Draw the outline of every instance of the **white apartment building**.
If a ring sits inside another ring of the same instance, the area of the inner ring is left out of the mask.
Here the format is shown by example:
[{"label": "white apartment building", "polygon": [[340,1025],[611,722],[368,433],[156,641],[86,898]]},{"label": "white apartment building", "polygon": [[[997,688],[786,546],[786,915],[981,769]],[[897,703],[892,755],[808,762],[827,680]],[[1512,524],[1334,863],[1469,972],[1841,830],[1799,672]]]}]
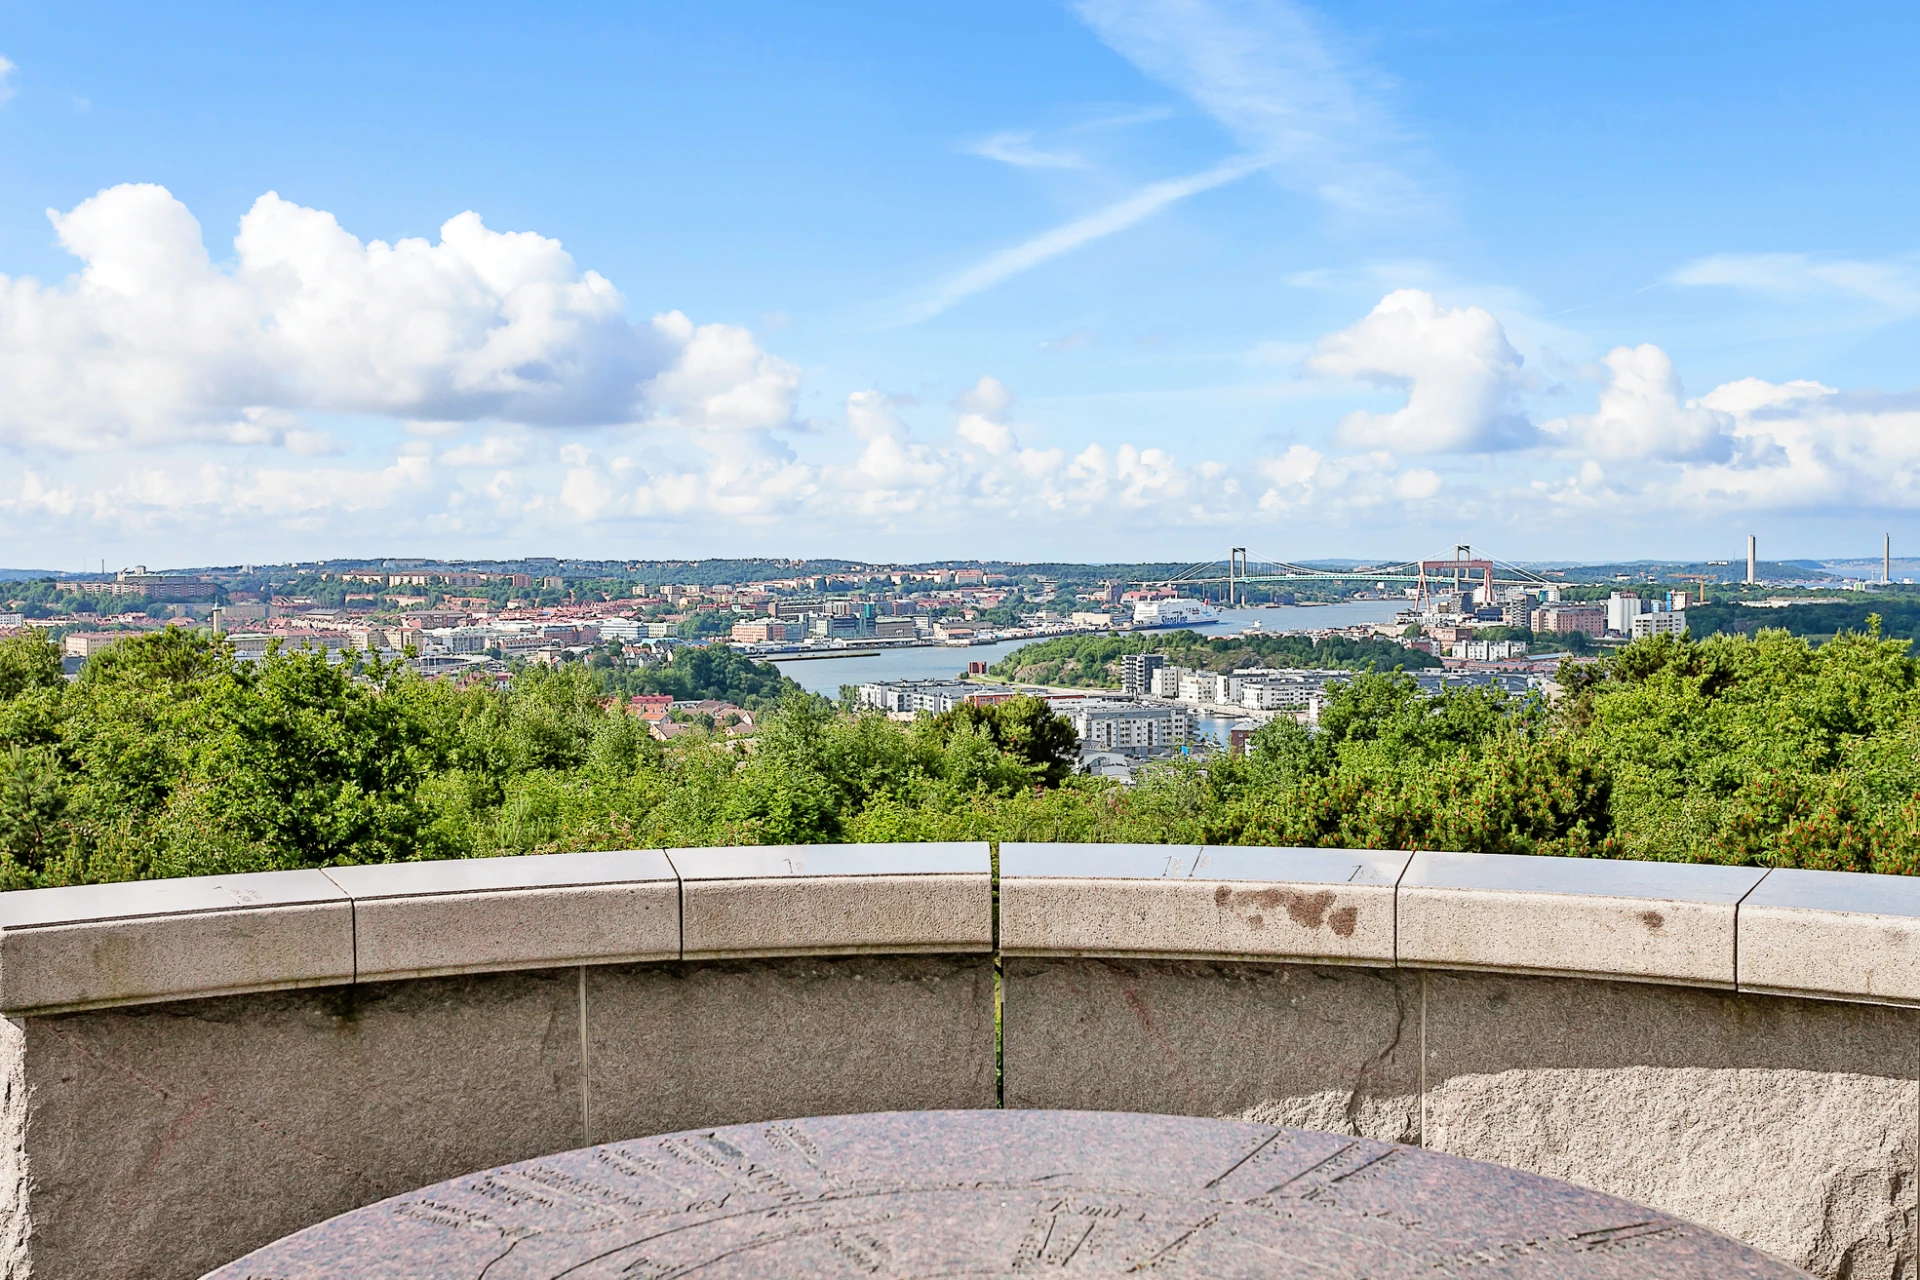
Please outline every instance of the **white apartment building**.
[{"label": "white apartment building", "polygon": [[1238,702],[1243,682],[1241,676],[1202,672],[1189,672],[1180,677],[1176,697],[1178,701],[1191,704],[1229,704]]},{"label": "white apartment building", "polygon": [[879,681],[861,685],[859,700],[861,704],[894,713],[916,714],[921,712],[940,714],[981,695],[1010,695],[1015,691],[1009,687],[954,681]]},{"label": "white apartment building", "polygon": [[1606,630],[1624,635],[1631,634],[1633,620],[1652,609],[1652,601],[1641,599],[1637,594],[1613,592],[1606,603]]},{"label": "white apartment building", "polygon": [[1080,737],[1083,748],[1111,751],[1145,751],[1153,748],[1179,745],[1187,741],[1191,732],[1191,721],[1184,707],[1089,699],[1066,711]]},{"label": "white apartment building", "polygon": [[1454,658],[1475,661],[1499,661],[1526,656],[1528,649],[1527,642],[1520,641],[1460,640],[1451,645],[1450,655]]},{"label": "white apartment building", "polygon": [[1643,614],[1631,619],[1629,635],[1636,639],[1652,635],[1669,634],[1678,635],[1687,631],[1688,627],[1686,610],[1682,609]]},{"label": "white apartment building", "polygon": [[1266,711],[1277,710],[1297,711],[1311,708],[1323,698],[1323,691],[1298,680],[1278,682],[1248,682],[1242,686],[1239,704],[1249,709]]},{"label": "white apartment building", "polygon": [[1149,692],[1154,696],[1172,699],[1180,697],[1180,684],[1183,678],[1196,674],[1191,669],[1169,666],[1163,666],[1152,670],[1149,677]]},{"label": "white apartment building", "polygon": [[492,635],[490,647],[498,647],[503,657],[528,656],[547,649],[559,650],[558,642],[538,631],[520,632],[496,632]]}]

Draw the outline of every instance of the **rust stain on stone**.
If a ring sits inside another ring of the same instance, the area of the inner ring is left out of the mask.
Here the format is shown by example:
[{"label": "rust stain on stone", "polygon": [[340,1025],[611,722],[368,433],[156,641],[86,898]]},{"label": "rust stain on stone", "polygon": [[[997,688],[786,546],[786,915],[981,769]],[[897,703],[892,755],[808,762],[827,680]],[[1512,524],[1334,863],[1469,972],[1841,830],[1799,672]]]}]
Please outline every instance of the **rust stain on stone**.
[{"label": "rust stain on stone", "polygon": [[1339,937],[1350,937],[1357,924],[1357,908],[1349,907],[1332,910],[1337,895],[1330,890],[1312,892],[1275,888],[1236,891],[1224,884],[1216,888],[1214,898],[1218,908],[1233,911],[1255,929],[1263,927],[1264,917],[1260,912],[1283,908],[1294,924],[1307,929],[1329,928]]},{"label": "rust stain on stone", "polygon": [[1650,910],[1639,913],[1638,919],[1650,930],[1658,930],[1664,926],[1664,917],[1660,912]]},{"label": "rust stain on stone", "polygon": [[1289,916],[1296,924],[1304,928],[1319,928],[1325,922],[1328,910],[1332,907],[1335,897],[1333,891],[1322,891],[1311,893],[1301,893],[1292,891],[1270,890],[1286,908]]}]

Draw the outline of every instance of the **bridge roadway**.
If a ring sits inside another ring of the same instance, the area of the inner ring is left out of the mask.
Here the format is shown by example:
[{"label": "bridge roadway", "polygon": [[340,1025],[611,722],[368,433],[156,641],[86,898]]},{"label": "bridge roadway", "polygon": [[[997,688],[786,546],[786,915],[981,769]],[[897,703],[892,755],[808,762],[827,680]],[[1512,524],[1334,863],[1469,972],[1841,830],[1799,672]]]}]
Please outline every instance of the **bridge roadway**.
[{"label": "bridge roadway", "polygon": [[355,867],[0,894],[0,1273],[13,1278],[193,1277],[334,1214],[480,1169],[642,1135],[783,1117],[897,1110],[1035,1108],[1221,1117],[1408,1143],[1562,1179],[1699,1222],[1821,1277],[1912,1277],[1920,1214],[1920,880],[1818,872],[1437,853],[1004,843],[943,844],[633,851]]}]

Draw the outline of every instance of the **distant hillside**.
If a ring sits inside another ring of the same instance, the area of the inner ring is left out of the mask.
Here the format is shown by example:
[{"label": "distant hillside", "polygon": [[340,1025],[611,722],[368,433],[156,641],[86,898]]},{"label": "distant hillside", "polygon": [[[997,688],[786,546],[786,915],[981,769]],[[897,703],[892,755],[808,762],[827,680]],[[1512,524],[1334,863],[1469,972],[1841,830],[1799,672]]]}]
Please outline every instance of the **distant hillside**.
[{"label": "distant hillside", "polygon": [[1880,616],[1883,636],[1904,640],[1920,634],[1920,596],[1888,596],[1862,593],[1857,602],[1798,605],[1781,608],[1756,608],[1733,604],[1706,604],[1687,609],[1688,627],[1695,640],[1713,634],[1751,635],[1762,629],[1785,630],[1795,635],[1817,640],[1829,638],[1841,631],[1866,632],[1870,615]]}]

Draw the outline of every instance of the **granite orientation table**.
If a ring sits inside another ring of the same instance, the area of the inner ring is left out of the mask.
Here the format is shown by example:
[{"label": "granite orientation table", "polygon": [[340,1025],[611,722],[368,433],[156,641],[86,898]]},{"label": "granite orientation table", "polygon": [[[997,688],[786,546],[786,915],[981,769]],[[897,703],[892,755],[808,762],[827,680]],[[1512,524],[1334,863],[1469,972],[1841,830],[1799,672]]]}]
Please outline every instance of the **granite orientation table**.
[{"label": "granite orientation table", "polygon": [[1806,1274],[1700,1226],[1568,1183],[1401,1144],[1237,1121],[1114,1112],[977,1110],[868,1113],[710,1128],[590,1147],[471,1174],[361,1208],[299,1232],[210,1273],[206,1280],[561,1280],[665,1280],[669,1277],[1013,1276],[1054,1271],[1091,1277],[1153,1274],[1216,1277],[1553,1277],[1557,1280],[1784,1279]]}]

